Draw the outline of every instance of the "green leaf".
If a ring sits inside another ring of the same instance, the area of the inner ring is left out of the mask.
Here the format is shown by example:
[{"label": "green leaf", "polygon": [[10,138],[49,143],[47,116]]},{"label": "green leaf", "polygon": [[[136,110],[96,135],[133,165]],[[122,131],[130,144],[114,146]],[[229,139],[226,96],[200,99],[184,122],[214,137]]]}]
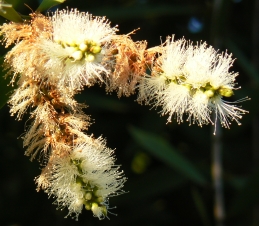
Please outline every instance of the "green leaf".
[{"label": "green leaf", "polygon": [[[0,73],[0,109],[6,104],[9,98],[9,95],[14,88],[13,86],[9,85],[10,81],[9,80],[11,79],[5,79],[4,77],[4,73],[2,70]],[[4,57],[2,57],[0,59],[0,63],[2,69],[2,65],[4,61]]]},{"label": "green leaf", "polygon": [[62,3],[66,1],[64,0],[43,0],[40,5],[37,9],[36,11],[39,12],[41,12],[49,9],[52,8],[52,7]]},{"label": "green leaf", "polygon": [[207,182],[205,178],[193,164],[170,145],[166,140],[159,136],[142,130],[138,129],[134,127],[130,127],[129,129],[130,133],[135,140],[139,144],[153,155],[176,170],[183,175],[195,182],[202,185],[206,184]]},{"label": "green leaf", "polygon": [[23,22],[23,20],[19,13],[11,6],[13,5],[7,4],[5,5],[11,5],[7,7],[6,8],[3,4],[2,9],[1,11],[0,9],[0,15],[5,18],[11,21],[19,23],[17,22]]}]

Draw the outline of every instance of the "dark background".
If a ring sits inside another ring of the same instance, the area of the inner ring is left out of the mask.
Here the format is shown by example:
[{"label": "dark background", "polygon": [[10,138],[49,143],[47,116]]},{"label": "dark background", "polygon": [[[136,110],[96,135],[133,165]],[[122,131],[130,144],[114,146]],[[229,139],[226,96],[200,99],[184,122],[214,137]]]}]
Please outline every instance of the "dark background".
[{"label": "dark background", "polygon": [[[97,137],[101,135],[106,138],[108,147],[115,149],[117,161],[128,179],[124,188],[127,193],[110,199],[109,219],[100,221],[92,216],[92,212],[83,210],[78,222],[70,218],[64,219],[68,211],[56,210],[56,206],[51,203],[55,200],[42,191],[36,192],[34,178],[39,175],[41,166],[38,161],[31,162],[25,155],[21,137],[25,130],[29,114],[20,122],[9,115],[9,108],[6,104],[0,111],[0,225],[8,226],[47,225],[63,226],[78,225],[149,225],[173,225],[177,226],[204,225],[255,226],[259,225],[259,152],[258,93],[259,75],[258,71],[259,55],[258,45],[259,41],[259,0],[224,0],[220,1],[204,0],[113,0],[76,1],[68,0],[58,8],[77,8],[81,11],[88,11],[94,15],[105,16],[111,21],[112,26],[119,25],[119,34],[126,34],[137,28],[142,28],[132,36],[133,41],[148,40],[148,47],[159,45],[168,36],[175,34],[175,40],[183,37],[194,42],[204,41],[222,51],[232,52],[236,60],[232,69],[240,74],[236,79],[242,89],[235,91],[232,102],[248,95],[252,100],[241,103],[242,107],[251,112],[243,117],[241,126],[233,123],[230,130],[217,128],[219,135],[213,136],[213,126],[205,126],[201,128],[196,125],[190,126],[186,123],[179,125],[175,121],[166,125],[167,117],[161,117],[155,109],[150,110],[150,106],[141,106],[135,101],[137,96],[117,98],[116,93],[106,95],[104,87],[95,86],[85,90],[77,96],[77,100],[90,106],[84,111],[94,119],[94,123],[89,130],[89,134],[93,133]],[[215,190],[211,170],[215,160],[212,156],[212,149],[215,145],[215,139],[221,144],[225,217],[222,224],[218,221],[214,211]],[[39,3],[34,0],[10,1],[16,10],[27,15],[32,11],[23,4],[25,3],[34,11]],[[1,46],[2,55],[7,51]]]}]

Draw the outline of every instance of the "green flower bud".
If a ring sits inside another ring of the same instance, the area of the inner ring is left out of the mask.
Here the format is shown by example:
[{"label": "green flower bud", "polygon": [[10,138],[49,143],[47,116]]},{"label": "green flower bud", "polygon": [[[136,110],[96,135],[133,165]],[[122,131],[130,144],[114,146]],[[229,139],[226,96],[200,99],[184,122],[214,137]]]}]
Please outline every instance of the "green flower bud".
[{"label": "green flower bud", "polygon": [[87,62],[93,62],[95,59],[94,55],[92,54],[86,54],[85,59]]},{"label": "green flower bud", "polygon": [[97,203],[92,203],[91,209],[93,212],[99,207]]},{"label": "green flower bud", "polygon": [[[83,181],[86,185],[88,182],[88,180],[84,178],[83,177]],[[80,164],[80,166],[81,166],[81,165]]]},{"label": "green flower bud", "polygon": [[79,49],[82,51],[86,51],[88,46],[84,43],[82,43],[79,45]]},{"label": "green flower bud", "polygon": [[100,206],[96,203],[92,203],[92,207],[91,209],[95,215],[98,215],[96,216],[100,215],[101,212],[104,216],[107,216],[107,208],[104,206]]},{"label": "green flower bud", "polygon": [[212,86],[213,91],[214,90],[218,90],[219,88],[219,86]]},{"label": "green flower bud", "polygon": [[101,209],[103,210],[101,210],[103,214],[103,215],[107,216],[107,210],[106,206],[101,206]]},{"label": "green flower bud", "polygon": [[185,87],[189,90],[191,90],[192,86],[189,84],[183,84],[181,85]]},{"label": "green flower bud", "polygon": [[100,196],[100,192],[97,187],[96,189],[95,187],[94,191],[94,195],[97,197]]},{"label": "green flower bud", "polygon": [[208,90],[207,90],[204,92],[207,97],[210,98],[214,96],[214,91],[210,89]]},{"label": "green flower bud", "polygon": [[71,185],[71,189],[76,192],[80,191],[81,189],[81,184],[79,183],[75,183]]},{"label": "green flower bud", "polygon": [[91,44],[89,45],[96,46],[97,44],[97,43],[93,41],[88,42]]},{"label": "green flower bud", "polygon": [[83,183],[82,178],[78,176],[76,178],[76,183],[82,185]]},{"label": "green flower bud", "polygon": [[92,193],[91,192],[87,192],[85,195],[85,199],[87,200],[91,200],[92,198]]},{"label": "green flower bud", "polygon": [[101,197],[99,197],[95,200],[99,203],[105,202],[104,201],[103,197],[99,196]]},{"label": "green flower bud", "polygon": [[210,83],[206,83],[206,85],[201,86],[206,90],[208,90],[212,89],[212,85],[211,87]]},{"label": "green flower bud", "polygon": [[77,46],[76,41],[72,40],[67,40],[65,43],[70,46],[73,47]]},{"label": "green flower bud", "polygon": [[91,202],[86,202],[85,205],[85,209],[87,210],[91,210],[92,206]]},{"label": "green flower bud", "polygon": [[80,60],[83,58],[83,54],[82,51],[79,50],[77,51],[72,54],[71,55],[72,59],[73,57],[75,61]]},{"label": "green flower bud", "polygon": [[78,49],[77,47],[73,47],[65,46],[65,48],[71,55],[75,52],[79,50]]},{"label": "green flower bud", "polygon": [[100,53],[102,49],[100,46],[94,46],[91,48],[91,52],[95,54]]},{"label": "green flower bud", "polygon": [[221,88],[218,90],[220,94],[221,95],[227,97],[231,97],[234,93],[232,89],[221,87],[223,88]]}]

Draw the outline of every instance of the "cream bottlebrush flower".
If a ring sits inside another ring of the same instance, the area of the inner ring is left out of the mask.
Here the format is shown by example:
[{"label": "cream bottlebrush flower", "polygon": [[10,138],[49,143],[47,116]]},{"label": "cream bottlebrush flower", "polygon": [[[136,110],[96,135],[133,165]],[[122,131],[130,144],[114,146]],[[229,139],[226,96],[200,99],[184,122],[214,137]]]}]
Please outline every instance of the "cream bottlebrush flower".
[{"label": "cream bottlebrush flower", "polygon": [[105,62],[107,50],[111,40],[117,29],[110,27],[110,24],[105,17],[94,17],[90,14],[71,9],[71,11],[67,10],[59,11],[55,12],[53,16],[49,17],[50,22],[52,26],[52,37],[49,39],[42,39],[39,43],[43,53],[46,55],[45,69],[42,73],[50,83],[58,81],[60,87],[67,86],[72,90],[77,90],[81,89],[83,85],[90,85],[98,81],[103,81],[102,75],[107,76],[109,72]]},{"label": "cream bottlebrush flower", "polygon": [[151,76],[147,76],[140,81],[139,88],[139,92],[138,101],[143,102],[147,104],[151,104],[156,107],[162,106],[162,115],[169,114],[168,121],[171,121],[172,116],[175,114],[178,122],[182,122],[183,113],[185,113],[191,99],[190,90],[190,86],[183,83],[184,77],[183,78],[182,68],[186,58],[186,41],[183,39],[176,41],[171,41],[168,39],[165,46],[160,48],[161,53],[152,66]]},{"label": "cream bottlebrush flower", "polygon": [[106,77],[109,73],[110,64],[106,55],[112,38],[117,30],[117,27],[112,28],[107,20],[103,17],[94,17],[90,14],[86,13],[81,13],[76,10],[64,10],[58,11],[51,16],[47,17],[37,13],[31,15],[31,21],[26,21],[23,23],[11,23],[0,26],[0,30],[7,47],[13,43],[17,43],[7,54],[5,58],[5,68],[10,70],[9,73],[14,73],[12,83],[18,74],[22,77],[24,76],[48,85],[55,85],[62,89],[65,87],[69,87],[71,93],[75,93],[85,85],[91,85],[97,81],[103,81],[102,76]]},{"label": "cream bottlebrush flower", "polygon": [[210,114],[214,111],[224,127],[229,128],[230,120],[235,120],[238,124],[242,114],[245,114],[247,111],[241,109],[236,106],[222,100],[222,97],[229,97],[233,95],[235,77],[238,73],[228,72],[233,63],[232,55],[225,53],[220,54],[212,47],[207,47],[206,43],[195,45],[182,39],[177,41],[167,39],[166,45],[164,46],[160,56],[155,62],[152,68],[152,76],[147,76],[141,82],[139,86],[139,95],[138,100],[156,106],[162,106],[161,114],[169,114],[168,121],[170,122],[172,117],[175,116],[178,122],[182,122],[184,112],[188,115],[187,120],[191,123],[196,123],[200,126],[210,123],[214,124]]},{"label": "cream bottlebrush flower", "polygon": [[[188,54],[183,69],[186,84],[190,85],[193,98],[189,108],[189,116],[188,120],[195,122],[195,121],[200,125],[210,123],[214,124],[209,114],[214,111],[216,114],[216,121],[218,117],[223,127],[229,128],[229,126],[234,119],[240,126],[239,120],[242,118],[242,115],[248,112],[238,107],[231,102],[227,102],[222,99],[224,97],[231,97],[234,93],[235,87],[235,79],[238,74],[228,70],[232,67],[234,61],[231,54],[223,53],[218,53],[213,47],[209,46],[205,43],[201,43],[194,46],[189,45],[187,50]],[[242,101],[247,100],[245,97]]]},{"label": "cream bottlebrush flower", "polygon": [[[93,212],[94,216],[100,219],[107,217],[108,208],[108,197],[115,196],[125,192],[121,190],[126,180],[122,172],[118,171],[119,167],[114,164],[115,159],[112,155],[113,151],[105,147],[104,141],[100,139],[91,143],[84,143],[76,146],[69,156],[62,157],[57,156],[50,160],[51,164],[49,173],[43,175],[45,180],[47,177],[48,184],[44,180],[44,185],[49,184],[46,190],[46,192],[51,196],[57,197],[55,203],[62,209],[66,206],[69,211],[68,215],[73,216],[77,219],[82,210],[83,207]],[[42,184],[43,178],[39,177],[37,182]]]}]

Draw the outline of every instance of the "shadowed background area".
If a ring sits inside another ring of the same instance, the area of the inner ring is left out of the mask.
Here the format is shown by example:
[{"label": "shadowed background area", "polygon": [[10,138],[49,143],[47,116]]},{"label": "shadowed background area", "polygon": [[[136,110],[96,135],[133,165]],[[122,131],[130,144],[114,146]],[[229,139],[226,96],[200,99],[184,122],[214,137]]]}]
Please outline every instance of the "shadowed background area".
[{"label": "shadowed background area", "polygon": [[[142,0],[76,1],[68,0],[58,8],[61,9],[68,7],[91,13],[96,16],[106,16],[111,22],[112,26],[118,25],[119,34],[126,34],[135,29],[140,28],[132,37],[133,41],[148,40],[148,47],[159,45],[168,37],[174,34],[175,40],[184,37],[194,43],[204,41],[222,51],[228,50],[236,59],[232,70],[239,73],[237,82],[243,89],[236,90],[231,102],[249,96],[252,100],[241,103],[242,107],[250,112],[241,119],[241,127],[234,122],[229,129],[218,130],[220,136],[213,136],[213,126],[205,126],[201,128],[196,125],[189,126],[188,121],[179,125],[174,121],[166,125],[167,118],[159,115],[160,108],[150,110],[150,106],[141,106],[136,101],[136,96],[117,98],[116,93],[106,94],[104,87],[95,86],[86,89],[76,97],[78,101],[88,105],[85,111],[94,121],[88,132],[96,137],[101,135],[107,139],[107,146],[115,150],[118,165],[123,169],[128,179],[124,188],[127,193],[110,199],[109,219],[100,221],[92,216],[92,212],[83,210],[78,222],[70,218],[64,219],[68,210],[56,210],[56,206],[51,203],[55,200],[42,191],[36,192],[34,178],[40,174],[41,167],[37,161],[31,162],[24,154],[25,150],[22,146],[22,137],[25,130],[30,124],[28,121],[30,109],[21,122],[9,115],[9,108],[6,104],[0,111],[0,173],[1,177],[0,192],[0,225],[8,226],[47,225],[61,226],[80,225],[125,225],[174,225],[178,226],[195,225],[211,226],[216,225],[242,226],[247,225],[255,226],[259,224],[259,123],[258,115],[259,83],[258,65],[259,61],[259,1],[225,0],[218,1],[206,0]],[[218,141],[220,145],[220,159],[222,163],[221,196],[223,203],[219,206],[223,214],[220,219],[215,211],[217,200],[212,171],[215,161],[212,149]],[[39,2],[32,0],[9,0],[16,10],[23,14],[28,14],[37,8]],[[1,80],[0,89],[6,89],[6,84]],[[2,45],[1,56],[7,51]],[[1,96],[1,104],[7,96]],[[6,21],[1,17],[1,23]]]}]

